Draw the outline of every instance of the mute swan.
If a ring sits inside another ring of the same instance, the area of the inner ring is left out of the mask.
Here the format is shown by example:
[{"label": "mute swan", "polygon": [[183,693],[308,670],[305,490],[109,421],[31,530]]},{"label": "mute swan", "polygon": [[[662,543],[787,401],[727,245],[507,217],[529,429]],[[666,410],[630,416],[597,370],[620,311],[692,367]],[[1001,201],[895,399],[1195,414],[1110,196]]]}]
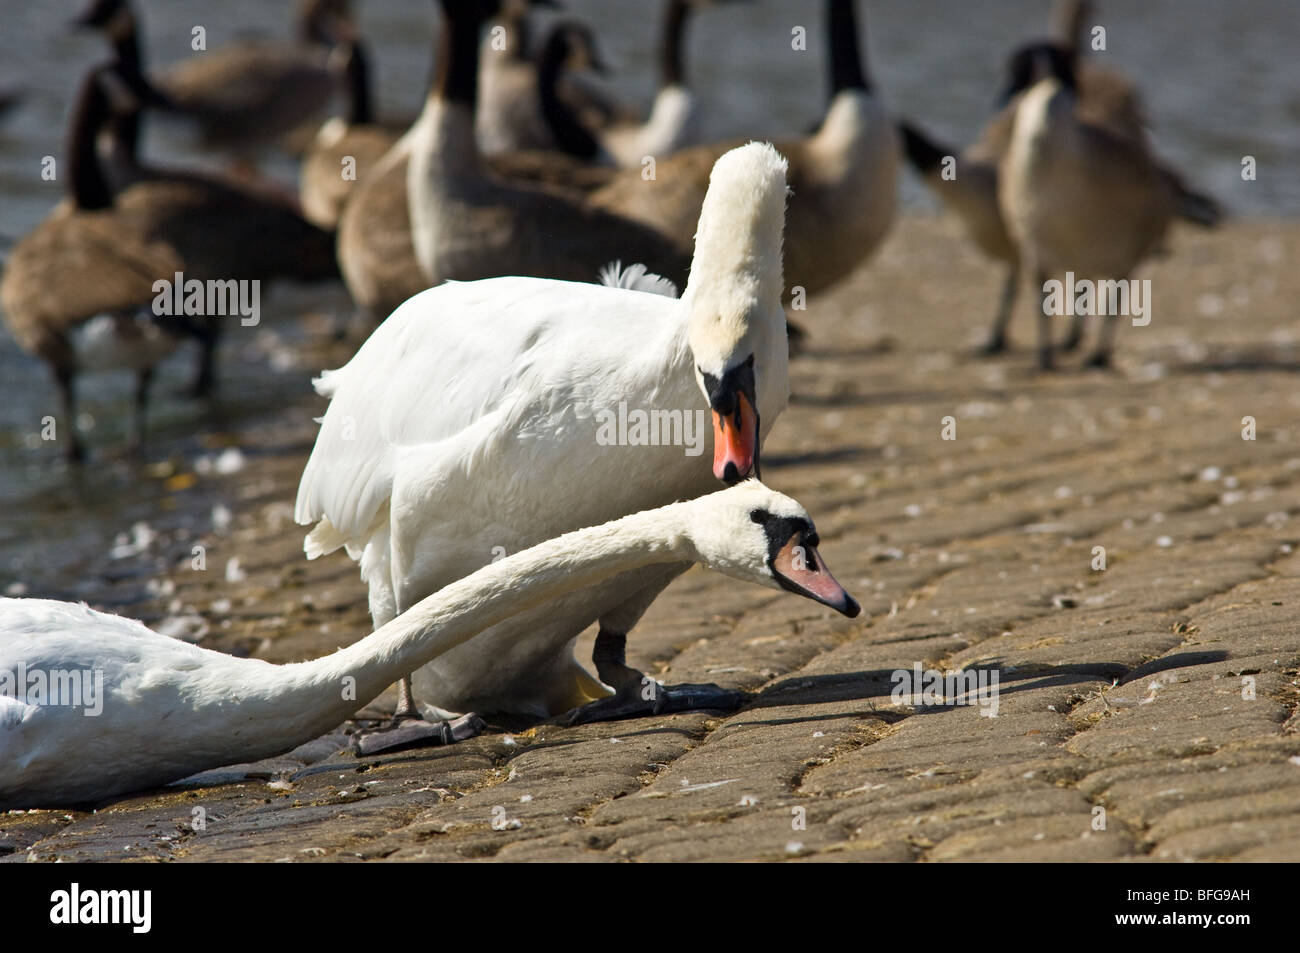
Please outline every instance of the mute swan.
[{"label": "mute swan", "polygon": [[170,243],[141,233],[128,218],[112,208],[112,195],[96,153],[95,139],[113,109],[112,99],[132,101],[130,93],[109,68],[92,71],[83,81],[73,110],[66,162],[70,195],[40,224],[16,244],[0,277],[0,303],[6,323],[20,347],[48,363],[60,393],[66,454],[73,462],[84,460],[85,450],[77,431],[74,378],[79,371],[132,369],[137,377],[131,442],[134,448],[142,447],[148,392],[155,365],[177,347],[179,328],[162,326],[149,311],[155,280],[172,278],[183,266],[180,255]]},{"label": "mute swan", "polygon": [[[299,488],[295,518],[315,525],[304,545],[310,559],[344,547],[360,564],[376,626],[503,552],[513,552],[570,529],[709,491],[715,478],[730,482],[759,470],[759,443],[788,401],[786,326],[781,304],[781,239],[786,188],[784,161],[770,145],[750,143],[719,158],[701,214],[689,284],[681,299],[599,285],[513,277],[443,285],[413,297],[384,322],[343,369],[321,375],[316,389],[331,400]],[[545,606],[519,621],[533,630],[527,649],[504,649],[509,664],[476,647],[454,653],[415,676],[422,697],[444,711],[495,710],[554,715],[606,690],[569,664],[566,646],[592,621],[601,621],[597,664],[602,680],[620,690],[619,703],[636,704],[641,675],[622,665],[622,642],[643,611],[684,566],[661,567],[620,577]],[[630,410],[661,415],[663,440],[634,440],[631,430],[611,434],[612,421]],[[703,460],[707,407],[714,413],[713,474]],[[517,642],[512,629],[485,633],[478,646]],[[731,697],[694,693],[702,708]]]},{"label": "mute swan", "polygon": [[259,39],[242,41],[197,54],[158,75],[146,78],[135,17],[128,0],[93,0],[76,22],[81,26],[101,31],[113,44],[119,59],[140,92],[146,86],[160,93],[164,111],[196,122],[201,144],[240,153],[272,143],[325,111],[339,90],[339,75],[327,62],[328,47],[352,33],[347,0],[303,0],[300,6],[299,37],[296,43]]},{"label": "mute swan", "polygon": [[[876,249],[891,227],[897,204],[897,177],[900,149],[895,124],[877,95],[861,59],[854,0],[826,0],[826,35],[830,50],[831,100],[819,130],[801,139],[775,142],[778,149],[789,159],[791,192],[785,242],[785,274],[790,286],[802,286],[810,295],[846,277]],[[639,170],[626,170],[607,185],[590,194],[593,205],[642,222],[683,241],[692,234],[712,166],[718,155],[737,144],[729,141],[691,147],[656,162],[655,179],[644,181]]]},{"label": "mute swan", "polygon": [[[405,672],[463,646],[471,649],[477,634],[544,603],[613,576],[661,565],[700,563],[739,580],[795,593],[855,617],[859,605],[840,587],[818,556],[816,531],[806,512],[794,501],[752,480],[734,487],[561,536],[491,564],[433,594],[359,642],[315,661],[281,665],[226,655],[158,635],[140,623],[66,603],[29,599],[0,599],[0,809],[72,806],[171,782],[202,770],[279,755],[315,738],[339,724]],[[442,741],[461,740],[482,728],[472,715],[442,728]],[[569,668],[578,666],[562,646]]]},{"label": "mute swan", "polygon": [[[1008,230],[1046,302],[1046,279],[1069,272],[1091,280],[1126,280],[1141,261],[1161,245],[1171,219],[1178,216],[1209,226],[1220,215],[1214,202],[1187,189],[1174,172],[1158,163],[1141,123],[1101,123],[1089,117],[1081,110],[1075,53],[1055,44],[1022,47],[1011,59],[1012,93],[1019,93],[1010,140],[999,162],[997,200]],[[1110,366],[1118,314],[1107,312],[1094,353],[1085,362],[1090,366]],[[1045,370],[1053,365],[1051,315],[1039,312],[1039,363]],[[1076,334],[1081,332],[1082,316],[1076,316]]]}]

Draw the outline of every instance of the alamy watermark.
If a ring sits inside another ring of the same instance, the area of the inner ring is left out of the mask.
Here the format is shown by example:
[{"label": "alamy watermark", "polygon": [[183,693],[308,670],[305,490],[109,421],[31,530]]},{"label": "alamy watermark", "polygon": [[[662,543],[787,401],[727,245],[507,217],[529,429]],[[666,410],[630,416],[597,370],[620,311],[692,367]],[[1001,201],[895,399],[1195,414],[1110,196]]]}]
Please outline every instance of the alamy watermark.
[{"label": "alamy watermark", "polygon": [[694,457],[703,454],[705,438],[708,429],[708,414],[704,409],[687,410],[633,409],[629,411],[625,401],[620,401],[617,409],[603,409],[596,412],[597,429],[596,441],[599,446],[682,446],[686,456]]},{"label": "alamy watermark", "polygon": [[934,669],[925,669],[918,661],[911,670],[903,669],[895,670],[890,677],[893,684],[891,699],[895,704],[917,706],[958,706],[979,705],[983,717],[997,717],[999,705],[999,672],[995,669],[967,669],[944,672]]},{"label": "alamy watermark", "polygon": [[212,279],[205,281],[192,278],[187,280],[182,272],[176,272],[173,279],[158,279],[151,288],[155,294],[152,307],[154,316],[239,316],[241,326],[257,326],[260,322],[260,280]]},{"label": "alamy watermark", "polygon": [[1133,326],[1147,326],[1151,319],[1151,279],[1107,279],[1095,281],[1088,279],[1076,279],[1073,272],[1067,271],[1063,282],[1055,278],[1045,281],[1043,287],[1043,314],[1055,316],[1131,316]]},{"label": "alamy watermark", "polygon": [[83,714],[89,717],[97,716],[103,712],[104,690],[104,672],[100,669],[55,669],[29,668],[21,662],[16,670],[0,669],[0,695],[41,707],[75,707],[84,709]]}]

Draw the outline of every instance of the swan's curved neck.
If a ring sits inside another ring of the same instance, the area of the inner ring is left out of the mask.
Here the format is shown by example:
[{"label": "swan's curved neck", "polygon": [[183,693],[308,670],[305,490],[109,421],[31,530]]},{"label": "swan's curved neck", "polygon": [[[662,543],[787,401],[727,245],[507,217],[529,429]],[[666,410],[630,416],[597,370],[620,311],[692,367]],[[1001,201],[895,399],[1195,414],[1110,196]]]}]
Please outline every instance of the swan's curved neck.
[{"label": "swan's curved neck", "polygon": [[[302,743],[339,723],[394,681],[506,618],[556,597],[626,571],[655,563],[690,562],[696,557],[684,531],[694,501],[686,501],[560,536],[491,564],[429,596],[361,641],[316,661],[277,667],[276,707],[299,723],[299,740],[280,736],[279,743]],[[345,686],[355,690],[345,696]]]},{"label": "swan's curved neck", "polygon": [[861,55],[855,0],[828,0],[827,16],[830,45],[831,97],[847,89],[871,90],[871,84],[863,63]]},{"label": "swan's curved neck", "polygon": [[685,28],[689,14],[689,0],[670,0],[667,6],[660,41],[659,54],[660,84],[661,88],[685,83],[683,52]]}]

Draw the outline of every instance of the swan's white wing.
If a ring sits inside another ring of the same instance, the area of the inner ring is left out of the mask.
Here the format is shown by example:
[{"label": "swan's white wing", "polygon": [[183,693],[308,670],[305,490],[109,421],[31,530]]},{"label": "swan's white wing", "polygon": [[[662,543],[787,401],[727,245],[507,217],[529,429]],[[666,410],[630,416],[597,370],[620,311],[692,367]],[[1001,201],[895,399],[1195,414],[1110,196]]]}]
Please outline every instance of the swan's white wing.
[{"label": "swan's white wing", "polygon": [[445,469],[462,475],[481,466],[499,465],[502,443],[536,438],[527,423],[576,401],[605,406],[627,396],[629,374],[646,373],[685,342],[680,303],[665,296],[583,283],[512,277],[464,283],[450,282],[417,295],[395,310],[344,368],[322,375],[317,390],[332,399],[300,485],[295,515],[299,523],[318,523],[305,546],[310,557],[347,545],[355,558],[383,515],[401,460],[431,471]]}]

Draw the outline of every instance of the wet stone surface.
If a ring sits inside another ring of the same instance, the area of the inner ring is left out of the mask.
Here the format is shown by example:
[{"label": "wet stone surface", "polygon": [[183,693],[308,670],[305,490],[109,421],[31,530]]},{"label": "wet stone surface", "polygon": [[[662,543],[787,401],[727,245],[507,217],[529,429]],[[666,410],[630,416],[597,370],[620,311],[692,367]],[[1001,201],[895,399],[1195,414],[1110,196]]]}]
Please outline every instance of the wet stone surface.
[{"label": "wet stone surface", "polygon": [[[1155,305],[1149,328],[1120,328],[1117,370],[1034,373],[1029,305],[1023,301],[1013,332],[1021,346],[997,361],[968,356],[992,312],[1001,275],[973,254],[950,221],[904,219],[875,262],[796,318],[813,332],[808,350],[792,362],[792,403],[769,443],[764,479],[803,502],[817,519],[828,563],[865,607],[859,620],[695,570],[672,585],[629,639],[629,659],[665,681],[713,681],[754,694],[734,715],[696,713],[577,727],[504,725],[459,746],[356,759],[340,732],[272,761],[224,769],[89,811],[0,814],[0,861],[111,860],[407,861],[966,860],[1300,860],[1300,626],[1300,388],[1295,302],[1300,296],[1300,229],[1280,225],[1236,223],[1212,235],[1178,232],[1172,256],[1149,267]],[[189,539],[160,544],[98,576],[81,599],[156,624],[187,615],[205,646],[280,662],[318,656],[367,633],[364,591],[344,556],[306,563],[290,508],[320,405],[307,396],[271,420],[247,422],[231,435],[247,461],[239,473],[203,477],[228,497],[229,520],[198,532],[210,569],[192,569]],[[996,706],[894,698],[895,674],[915,667],[998,675]],[[194,491],[173,477],[159,477],[161,496]],[[1256,419],[1257,440],[1241,439],[1245,416]],[[940,439],[945,416],[956,420],[956,440]]]}]

